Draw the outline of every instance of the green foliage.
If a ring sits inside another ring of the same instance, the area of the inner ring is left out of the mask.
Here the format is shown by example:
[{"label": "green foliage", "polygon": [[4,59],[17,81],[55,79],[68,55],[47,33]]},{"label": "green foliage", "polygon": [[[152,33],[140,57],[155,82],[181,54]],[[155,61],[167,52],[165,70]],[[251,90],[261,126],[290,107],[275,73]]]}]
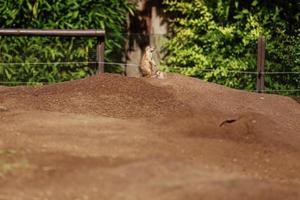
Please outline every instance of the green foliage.
[{"label": "green foliage", "polygon": [[[73,0],[11,0],[0,0],[0,28],[25,28],[48,29],[105,29],[108,36],[105,41],[105,57],[107,61],[114,59],[115,56],[120,54],[123,41],[123,34],[126,27],[126,22],[128,14],[133,12],[134,7],[126,0],[83,0],[81,1]],[[40,63],[76,61],[96,61],[95,53],[96,38],[80,38],[20,37],[2,36],[0,39],[0,63]],[[18,81],[47,82],[62,81],[84,77],[95,72],[97,66],[84,64],[46,65],[36,65],[25,64],[21,65],[0,65],[0,81]]]},{"label": "green foliage", "polygon": [[[261,0],[248,1],[236,0],[218,0],[214,1],[198,0],[193,1],[185,0],[178,1],[174,0],[164,0],[164,3],[167,7],[166,12],[171,16],[170,27],[173,33],[165,47],[168,53],[168,55],[164,63],[166,70],[180,73],[237,88],[251,90],[255,90],[256,74],[240,73],[238,71],[256,71],[256,50],[257,40],[260,35],[264,36],[267,42],[266,71],[287,71],[300,72],[299,55],[300,51],[299,47],[300,43],[299,30],[300,32],[300,15],[296,4],[291,4],[293,1],[283,1],[269,2]],[[299,74],[285,75],[266,75],[266,83],[267,89],[275,89],[286,90],[300,88]]]}]

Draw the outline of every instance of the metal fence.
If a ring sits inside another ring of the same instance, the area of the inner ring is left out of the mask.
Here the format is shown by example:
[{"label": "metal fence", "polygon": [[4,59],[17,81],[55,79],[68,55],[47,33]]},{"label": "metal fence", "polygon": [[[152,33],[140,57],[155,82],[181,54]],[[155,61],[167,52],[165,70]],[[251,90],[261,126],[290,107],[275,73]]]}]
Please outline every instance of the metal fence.
[{"label": "metal fence", "polygon": [[[103,30],[31,30],[9,29],[0,29],[0,36],[38,36],[47,37],[51,36],[68,37],[93,37],[97,38],[97,43],[94,49],[89,49],[90,56],[87,60],[73,61],[68,60],[56,62],[55,61],[49,62],[32,62],[28,63],[20,62],[0,62],[0,65],[10,66],[25,65],[37,66],[54,65],[66,66],[75,65],[87,67],[96,67],[98,73],[104,72],[104,68],[107,71],[116,71],[124,75],[131,76],[138,76],[138,68],[145,46],[150,45],[155,46],[157,49],[155,56],[156,63],[159,63],[163,60],[165,55],[163,50],[164,42],[167,40],[165,35],[155,34],[150,35],[140,34],[131,34],[125,35],[126,41],[121,54],[109,61],[104,62],[104,39],[113,40],[114,36],[104,32]],[[300,77],[300,72],[284,71],[265,71],[266,55],[265,48],[266,46],[264,37],[259,37],[257,44],[257,55],[253,54],[253,58],[257,58],[257,71],[227,70],[227,73],[242,77],[247,76],[245,77],[255,84],[256,88],[237,88],[240,89],[244,89],[249,91],[266,93],[283,94],[291,93],[295,96],[300,96],[300,84],[299,88],[291,89],[268,89],[265,84],[265,79],[272,76],[282,77],[283,83],[286,76],[295,76]],[[7,85],[12,84],[16,85],[47,84],[50,82],[29,82],[31,81],[10,82],[0,81],[0,85]],[[218,69],[208,69],[200,69],[204,73],[212,73]]]},{"label": "metal fence", "polygon": [[[0,29],[0,36],[30,36],[35,37],[33,36],[50,37],[97,37],[96,54],[98,66],[98,73],[103,73],[104,71],[104,64],[103,66],[104,58],[104,47],[105,31],[103,30],[91,30],[93,29],[85,30],[69,30],[63,29],[65,30],[59,29]],[[10,63],[5,63],[8,64],[12,64]],[[34,64],[36,63],[32,63],[30,64]],[[17,63],[12,63],[15,64]]]}]

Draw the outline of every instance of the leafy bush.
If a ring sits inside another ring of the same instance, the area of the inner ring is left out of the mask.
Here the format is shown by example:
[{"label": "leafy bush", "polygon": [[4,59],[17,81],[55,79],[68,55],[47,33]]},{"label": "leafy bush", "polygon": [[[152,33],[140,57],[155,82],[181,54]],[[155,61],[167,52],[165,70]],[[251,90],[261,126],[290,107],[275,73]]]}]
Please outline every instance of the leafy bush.
[{"label": "leafy bush", "polygon": [[[123,41],[123,34],[126,27],[126,22],[128,14],[133,12],[134,7],[126,0],[101,0],[97,1],[91,0],[84,0],[80,1],[74,0],[9,0],[0,0],[0,28],[25,28],[48,29],[105,29],[109,37],[106,37],[105,44],[105,57],[107,61],[112,60],[115,56],[120,54]],[[95,61],[95,53],[96,38],[74,38],[26,37],[14,37],[2,36],[0,39],[0,63],[41,63],[75,61]],[[18,65],[2,65],[0,67],[0,81],[18,81],[49,82],[69,80],[84,77],[95,72],[97,66],[84,64],[46,65],[32,65],[28,64]]]},{"label": "leafy bush", "polygon": [[[255,90],[256,74],[240,73],[241,72],[256,71],[256,58],[257,40],[260,35],[265,36],[267,43],[267,55],[266,71],[289,71],[300,72],[299,57],[300,48],[299,50],[300,39],[298,34],[300,30],[299,19],[300,15],[296,7],[291,4],[292,1],[278,1],[272,2],[260,0],[249,1],[235,0],[219,0],[213,1],[197,0],[193,1],[183,0],[179,1],[173,0],[164,0],[164,4],[167,6],[166,12],[171,16],[170,27],[172,34],[165,47],[168,53],[168,55],[164,63],[166,70],[173,71],[215,82],[228,86],[242,89]],[[272,75],[266,75],[266,83],[267,89],[294,89],[300,86],[299,74],[283,75],[278,76]]]}]

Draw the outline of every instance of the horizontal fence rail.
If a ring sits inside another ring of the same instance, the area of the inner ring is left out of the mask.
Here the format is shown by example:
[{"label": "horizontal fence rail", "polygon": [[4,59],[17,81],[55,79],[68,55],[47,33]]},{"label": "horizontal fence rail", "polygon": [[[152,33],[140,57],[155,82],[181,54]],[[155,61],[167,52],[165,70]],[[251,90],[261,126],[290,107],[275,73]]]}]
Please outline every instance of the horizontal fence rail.
[{"label": "horizontal fence rail", "polygon": [[105,35],[105,31],[103,30],[92,29],[82,30],[73,30],[69,29],[65,30],[59,29],[0,29],[0,36],[55,36],[80,37],[104,37]]},{"label": "horizontal fence rail", "polygon": [[108,65],[117,65],[130,66],[134,66],[139,67],[139,65],[137,64],[120,63],[118,62],[105,62],[89,61],[85,61],[81,62],[45,62],[29,63],[0,63],[0,65],[58,65],[75,64],[99,64],[97,63]]},{"label": "horizontal fence rail", "polygon": [[[128,63],[112,62],[105,62],[89,61],[77,62],[73,62],[69,61],[71,62],[39,62],[33,63],[27,62],[29,63],[23,62],[15,62],[17,63],[12,62],[2,63],[0,61],[0,65],[55,65],[74,64],[96,64],[98,63],[108,65],[115,65],[132,66],[139,67],[139,64]],[[272,75],[294,74],[300,74],[300,70],[299,72],[287,71],[278,71],[280,72],[274,71],[264,71],[266,72],[261,72],[261,74]],[[247,74],[251,74],[256,75],[260,73],[256,71],[246,71],[232,70],[228,70],[225,72],[230,73]],[[208,68],[204,69],[200,69],[199,71],[204,72],[214,72],[218,70],[219,69],[215,69]]]}]

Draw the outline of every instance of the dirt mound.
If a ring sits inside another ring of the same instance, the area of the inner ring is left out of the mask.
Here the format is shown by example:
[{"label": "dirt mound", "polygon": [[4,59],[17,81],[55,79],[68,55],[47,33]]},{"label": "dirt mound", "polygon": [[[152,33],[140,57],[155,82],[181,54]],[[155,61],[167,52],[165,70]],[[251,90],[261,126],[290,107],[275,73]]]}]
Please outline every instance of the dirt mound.
[{"label": "dirt mound", "polygon": [[85,79],[37,87],[17,87],[13,88],[1,87],[0,112],[20,110],[27,111],[46,111],[64,113],[84,114],[126,119],[137,119],[148,118],[157,125],[166,129],[172,127],[172,134],[183,134],[189,137],[224,139],[246,143],[259,143],[267,145],[284,146],[292,151],[300,149],[299,145],[300,137],[299,133],[300,127],[300,105],[292,98],[274,95],[260,94],[231,89],[220,85],[209,83],[196,79],[174,74],[168,74],[167,79],[162,80],[156,79],[148,79],[132,78],[111,74],[96,75]]},{"label": "dirt mound", "polygon": [[150,84],[143,80],[136,78],[127,78],[122,76],[110,74],[103,74],[101,75],[93,76],[85,79],[74,81],[33,88],[23,87],[19,87],[8,90],[4,88],[0,89],[2,101],[2,104],[7,104],[14,109],[34,110],[55,111],[69,113],[93,114],[113,117],[131,118],[160,116],[169,113],[177,113],[184,112],[183,103],[177,100],[172,93],[172,88],[155,86]]},{"label": "dirt mound", "polygon": [[0,87],[0,199],[147,199],[300,199],[300,104],[291,98],[274,95],[251,93],[232,89],[192,78],[174,74],[168,74],[166,79],[160,80],[156,79],[132,78],[109,74],[102,74],[85,79],[38,87]]}]

